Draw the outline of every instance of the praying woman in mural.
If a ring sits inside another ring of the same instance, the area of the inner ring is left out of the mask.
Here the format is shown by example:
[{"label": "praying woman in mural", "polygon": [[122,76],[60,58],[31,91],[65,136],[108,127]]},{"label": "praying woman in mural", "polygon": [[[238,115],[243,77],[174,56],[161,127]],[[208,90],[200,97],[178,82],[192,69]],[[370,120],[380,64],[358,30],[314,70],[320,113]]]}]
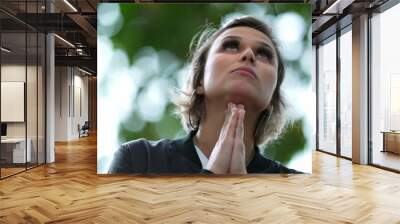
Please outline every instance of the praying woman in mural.
[{"label": "praying woman in mural", "polygon": [[142,173],[167,174],[236,174],[259,173],[300,173],[288,168],[276,161],[264,157],[259,150],[259,145],[263,145],[277,138],[283,129],[285,121],[285,104],[281,91],[281,85],[284,78],[284,65],[271,30],[266,24],[253,17],[243,17],[232,21],[218,29],[206,29],[194,38],[191,45],[192,50],[191,67],[186,84],[174,100],[177,106],[182,124],[189,135],[181,139],[152,141],[141,139],[124,143],[115,154],[109,172],[113,174]]}]

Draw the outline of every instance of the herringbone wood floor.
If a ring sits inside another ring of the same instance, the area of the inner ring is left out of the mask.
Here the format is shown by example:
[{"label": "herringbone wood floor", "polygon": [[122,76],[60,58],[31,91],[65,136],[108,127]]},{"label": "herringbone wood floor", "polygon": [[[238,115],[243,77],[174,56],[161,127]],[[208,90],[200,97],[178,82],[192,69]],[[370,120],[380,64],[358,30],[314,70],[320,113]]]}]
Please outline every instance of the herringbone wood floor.
[{"label": "herringbone wood floor", "polygon": [[178,223],[375,223],[400,223],[400,175],[368,166],[352,165],[351,162],[318,152],[313,154],[313,175],[300,175],[288,176],[270,175],[214,178],[200,177],[150,177],[100,176],[96,174],[96,137],[89,137],[79,141],[56,145],[56,163],[39,167],[21,174],[0,181],[0,223]]}]

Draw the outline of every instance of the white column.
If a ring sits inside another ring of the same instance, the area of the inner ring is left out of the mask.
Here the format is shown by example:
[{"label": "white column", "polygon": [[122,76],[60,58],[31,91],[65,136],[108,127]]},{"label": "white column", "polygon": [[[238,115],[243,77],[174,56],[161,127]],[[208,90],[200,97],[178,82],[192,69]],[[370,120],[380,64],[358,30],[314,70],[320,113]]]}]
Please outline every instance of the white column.
[{"label": "white column", "polygon": [[368,51],[368,44],[367,40],[368,30],[368,15],[361,15],[361,16],[353,20],[352,29],[353,32],[352,37],[352,70],[353,74],[352,85],[352,93],[353,97],[352,102],[352,162],[359,164],[368,164],[368,97],[368,85],[367,78],[368,65],[367,61]]},{"label": "white column", "polygon": [[55,161],[54,134],[55,136],[55,69],[54,71],[55,65],[55,57],[54,50],[55,46],[54,41],[54,34],[47,34],[46,39],[46,45],[47,53],[46,51],[47,69],[47,74],[46,78],[47,90],[46,95],[47,99],[47,105],[46,112],[47,116],[46,121],[46,135],[47,133],[46,140],[47,145],[46,152],[46,163],[50,163]]},{"label": "white column", "polygon": [[[46,163],[50,163],[55,162],[55,146],[54,142],[55,130],[55,45],[54,34],[50,33],[46,35],[46,87],[46,131]],[[50,1],[46,1],[47,12],[54,12],[54,6]]]}]

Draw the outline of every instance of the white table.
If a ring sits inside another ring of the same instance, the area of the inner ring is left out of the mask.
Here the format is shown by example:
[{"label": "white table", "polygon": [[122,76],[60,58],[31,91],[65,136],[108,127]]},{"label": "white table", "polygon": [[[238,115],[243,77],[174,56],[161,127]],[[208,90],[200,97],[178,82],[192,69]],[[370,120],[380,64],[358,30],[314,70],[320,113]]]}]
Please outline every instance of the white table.
[{"label": "white table", "polygon": [[[31,162],[31,146],[32,142],[30,138],[27,138],[27,149],[25,152],[25,138],[8,138],[4,139],[1,139],[2,148],[5,147],[13,147],[13,151],[12,156],[13,154],[13,158],[12,162],[15,163],[20,163]],[[27,161],[24,160],[28,159],[27,160]]]}]

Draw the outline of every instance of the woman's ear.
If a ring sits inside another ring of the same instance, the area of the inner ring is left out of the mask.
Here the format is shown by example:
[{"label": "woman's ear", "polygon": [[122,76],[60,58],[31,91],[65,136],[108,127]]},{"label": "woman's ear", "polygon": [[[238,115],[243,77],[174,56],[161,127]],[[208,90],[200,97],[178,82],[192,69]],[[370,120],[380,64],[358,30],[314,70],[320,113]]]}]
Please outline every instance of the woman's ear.
[{"label": "woman's ear", "polygon": [[200,81],[200,83],[197,87],[196,89],[196,93],[199,95],[203,95],[204,94],[204,90],[203,81]]},{"label": "woman's ear", "polygon": [[274,107],[273,109],[273,106],[271,102],[270,104],[267,108],[267,112],[268,110],[267,115],[267,119],[266,117],[267,121],[269,121],[272,115]]}]

